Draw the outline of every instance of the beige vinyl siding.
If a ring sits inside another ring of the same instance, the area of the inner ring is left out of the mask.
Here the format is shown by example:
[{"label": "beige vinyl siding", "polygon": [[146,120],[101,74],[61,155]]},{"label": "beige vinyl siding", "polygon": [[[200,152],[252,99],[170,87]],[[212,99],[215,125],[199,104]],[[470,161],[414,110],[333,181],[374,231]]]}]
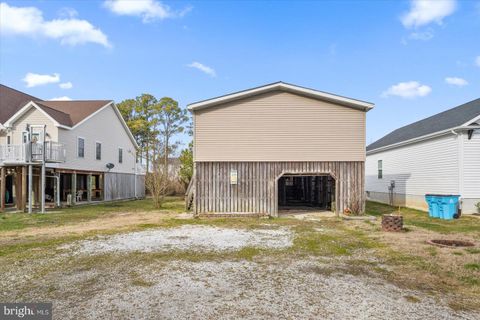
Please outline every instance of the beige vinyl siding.
[{"label": "beige vinyl siding", "polygon": [[[112,162],[115,166],[110,172],[134,173],[135,163],[135,148],[127,133],[112,106],[108,106],[83,123],[71,130],[59,128],[59,142],[64,143],[67,149],[66,158],[66,162],[57,165],[58,168],[99,171],[107,171],[106,164]],[[85,151],[84,158],[77,157],[77,137],[85,138]],[[96,142],[101,142],[101,160],[96,160]],[[118,148],[123,148],[123,163],[118,163]]]},{"label": "beige vinyl siding", "polygon": [[365,112],[359,110],[285,92],[278,91],[265,94],[200,110],[194,112],[195,120],[195,161],[365,161]]},{"label": "beige vinyl siding", "polygon": [[[12,132],[8,133],[11,137],[11,144],[22,144],[22,132],[26,129],[27,124],[34,125],[46,125],[46,131],[49,136],[45,139],[48,141],[58,141],[58,128],[54,124],[52,120],[48,117],[41,111],[34,107],[32,107],[26,112],[11,125],[13,125]],[[5,140],[6,143],[6,137]]]}]

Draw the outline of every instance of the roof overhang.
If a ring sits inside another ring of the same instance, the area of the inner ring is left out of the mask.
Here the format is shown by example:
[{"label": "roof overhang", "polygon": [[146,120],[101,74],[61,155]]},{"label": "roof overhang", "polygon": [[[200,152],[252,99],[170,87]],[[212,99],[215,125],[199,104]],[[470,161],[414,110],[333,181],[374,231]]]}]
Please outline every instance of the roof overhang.
[{"label": "roof overhang", "polygon": [[463,125],[460,126],[440,131],[426,135],[407,140],[396,143],[389,145],[366,151],[366,155],[374,154],[380,152],[392,149],[419,142],[435,138],[445,135],[450,134],[456,134],[459,132],[473,130],[480,130],[480,125],[471,125],[469,126]]},{"label": "roof overhang", "polygon": [[38,110],[43,114],[49,119],[50,119],[55,126],[59,127],[63,127],[64,126],[60,124],[33,101],[30,101],[7,120],[4,125],[6,127],[12,127],[13,123],[17,120],[29,110],[32,108],[36,108]]},{"label": "roof overhang", "polygon": [[316,99],[330,102],[364,111],[368,111],[374,107],[373,103],[363,101],[333,94],[316,90],[303,87],[282,82],[278,82],[270,84],[234,93],[214,98],[193,103],[188,105],[188,109],[191,111],[195,111],[233,101],[273,91],[283,91]]},{"label": "roof overhang", "polygon": [[108,103],[79,122],[72,127],[61,124],[52,117],[33,101],[30,101],[16,113],[10,118],[5,122],[4,126],[0,125],[0,129],[5,128],[12,127],[13,123],[29,110],[32,108],[35,108],[45,115],[49,119],[51,120],[54,126],[67,130],[72,130],[76,128],[96,115],[106,108],[111,106],[122,124],[134,146],[138,149],[139,147],[133,135],[127,125],[120,112],[116,106],[113,101],[109,101]]}]

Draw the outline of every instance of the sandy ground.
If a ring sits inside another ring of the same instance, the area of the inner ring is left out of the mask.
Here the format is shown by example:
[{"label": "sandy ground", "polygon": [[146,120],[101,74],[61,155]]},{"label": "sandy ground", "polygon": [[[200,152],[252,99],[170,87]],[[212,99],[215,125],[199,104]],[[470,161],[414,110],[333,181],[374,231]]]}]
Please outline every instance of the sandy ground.
[{"label": "sandy ground", "polygon": [[31,239],[31,237],[42,238],[47,238],[71,235],[80,235],[92,231],[97,231],[110,230],[114,229],[120,231],[139,224],[154,224],[166,219],[174,218],[183,219],[190,219],[194,216],[188,213],[180,214],[163,213],[159,214],[156,212],[119,212],[99,218],[82,222],[78,222],[66,225],[49,227],[50,226],[33,227],[17,230],[8,231],[0,233],[0,245],[19,243],[26,239]]},{"label": "sandy ground", "polygon": [[93,254],[117,252],[167,252],[173,250],[198,251],[219,251],[238,250],[244,247],[271,248],[278,249],[291,247],[293,239],[293,233],[286,228],[245,230],[221,228],[208,226],[188,225],[176,228],[160,229],[129,233],[103,237],[93,240],[86,240],[62,247],[65,249],[69,249],[76,254]]}]

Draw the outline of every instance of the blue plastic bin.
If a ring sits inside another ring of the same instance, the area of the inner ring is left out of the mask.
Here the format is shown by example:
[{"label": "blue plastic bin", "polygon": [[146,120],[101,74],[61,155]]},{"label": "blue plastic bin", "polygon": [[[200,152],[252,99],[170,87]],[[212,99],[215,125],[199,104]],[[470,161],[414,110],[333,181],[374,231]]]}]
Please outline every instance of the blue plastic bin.
[{"label": "blue plastic bin", "polygon": [[428,195],[425,196],[429,209],[429,217],[439,218],[439,207],[437,202],[437,198],[433,195],[426,194]]},{"label": "blue plastic bin", "polygon": [[429,208],[429,216],[434,218],[438,218],[448,220],[453,220],[456,213],[457,215],[459,202],[460,195],[446,195],[430,194],[426,194],[425,198]]}]

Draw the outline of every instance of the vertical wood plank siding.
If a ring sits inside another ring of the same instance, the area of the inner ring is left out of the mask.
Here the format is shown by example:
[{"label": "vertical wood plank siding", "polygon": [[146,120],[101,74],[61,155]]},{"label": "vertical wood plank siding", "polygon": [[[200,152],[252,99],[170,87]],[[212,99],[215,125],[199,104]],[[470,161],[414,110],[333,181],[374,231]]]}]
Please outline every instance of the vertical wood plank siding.
[{"label": "vertical wood plank siding", "polygon": [[[355,161],[343,162],[338,161],[334,162],[195,162],[195,204],[194,209],[196,214],[203,213],[264,213],[276,217],[278,213],[278,178],[284,174],[331,174],[335,179],[335,207],[337,212],[343,212],[355,199],[360,200],[362,211],[365,207],[364,176],[365,165],[363,161]],[[238,185],[230,185],[230,172],[234,168],[238,173]]]}]

